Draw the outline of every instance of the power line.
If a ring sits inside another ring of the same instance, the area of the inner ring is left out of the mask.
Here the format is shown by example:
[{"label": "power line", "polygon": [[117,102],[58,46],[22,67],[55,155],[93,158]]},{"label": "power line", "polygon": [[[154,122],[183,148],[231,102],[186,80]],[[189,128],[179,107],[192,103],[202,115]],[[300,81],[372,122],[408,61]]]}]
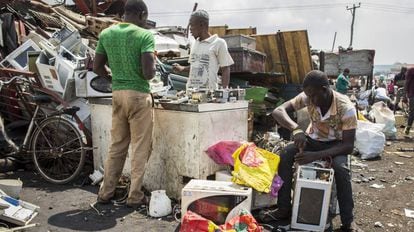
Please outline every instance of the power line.
[{"label": "power line", "polygon": [[[206,10],[212,15],[222,15],[240,13],[255,13],[272,12],[280,10],[298,11],[309,10],[317,10],[342,7],[347,3],[332,3],[328,4],[318,4],[298,5],[278,6],[264,7],[235,9],[237,8],[232,9]],[[377,11],[391,13],[414,14],[414,7],[408,7],[399,5],[395,5],[379,3],[364,3],[364,9],[373,11]],[[191,11],[168,11],[164,12],[154,12],[150,14],[157,17],[169,17],[174,16],[178,17],[183,16],[188,17],[191,13]],[[352,7],[349,9],[353,9]]]},{"label": "power line", "polygon": [[[281,6],[265,7],[255,8],[233,9],[208,10],[209,14],[217,14],[238,13],[262,12],[270,11],[281,10],[308,10],[317,9],[328,8],[343,7],[345,3],[335,3],[333,4],[321,4],[299,5]],[[171,11],[169,12],[157,12],[151,13],[151,15],[162,16],[175,16],[188,15],[192,12],[188,11]]]}]

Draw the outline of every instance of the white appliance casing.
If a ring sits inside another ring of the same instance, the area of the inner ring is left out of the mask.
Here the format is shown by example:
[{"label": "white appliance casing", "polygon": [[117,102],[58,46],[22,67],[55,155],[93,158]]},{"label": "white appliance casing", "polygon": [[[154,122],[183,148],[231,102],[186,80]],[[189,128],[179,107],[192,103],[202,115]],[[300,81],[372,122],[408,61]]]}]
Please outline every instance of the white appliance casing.
[{"label": "white appliance casing", "polygon": [[239,197],[246,197],[246,198],[229,211],[231,212],[227,213],[226,222],[239,214],[240,210],[244,209],[250,211],[252,203],[252,190],[253,189],[237,185],[231,182],[223,181],[199,180],[193,179],[182,189],[181,208],[181,213],[182,217],[186,213],[189,206],[195,201],[205,198],[215,196],[226,196],[224,195]]},{"label": "white appliance casing", "polygon": [[75,76],[76,96],[79,97],[111,97],[113,93],[105,93],[97,91],[91,87],[90,83],[93,78],[98,77],[96,76],[98,75],[93,72],[89,71],[84,76],[85,71],[75,71]]},{"label": "white appliance casing", "polygon": [[[299,166],[296,177],[293,204],[291,224],[291,228],[309,231],[324,231],[325,228],[329,210],[330,199],[332,187],[332,182],[334,177],[334,173],[333,169],[318,168],[307,166]],[[311,223],[305,223],[306,219],[303,217],[313,216],[317,215],[318,213],[320,216],[319,222],[310,224]],[[329,173],[329,178],[326,180],[319,180],[317,172]],[[306,190],[315,191],[324,193],[319,195],[320,199],[315,199],[316,194],[308,195],[302,192],[308,191]],[[302,215],[301,208],[313,209],[313,215]],[[321,202],[321,206],[316,209],[313,207],[317,207],[318,202]]]}]

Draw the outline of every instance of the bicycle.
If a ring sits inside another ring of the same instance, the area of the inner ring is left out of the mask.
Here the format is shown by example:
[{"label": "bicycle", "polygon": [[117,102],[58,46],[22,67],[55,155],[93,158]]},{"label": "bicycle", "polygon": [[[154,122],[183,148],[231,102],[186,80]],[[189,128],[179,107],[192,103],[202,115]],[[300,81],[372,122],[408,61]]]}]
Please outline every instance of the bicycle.
[{"label": "bicycle", "polygon": [[76,112],[79,111],[79,107],[64,107],[58,110],[53,110],[47,109],[46,105],[50,104],[54,101],[53,96],[44,94],[38,95],[41,90],[33,88],[31,79],[19,76],[15,76],[8,81],[0,81],[0,93],[3,86],[13,87],[27,111],[30,112],[30,104],[24,101],[23,96],[30,96],[31,99],[35,106],[34,112],[29,117],[30,121],[23,142],[17,146],[11,146],[12,151],[2,156],[5,158],[15,158],[19,155],[32,154],[32,159],[35,167],[42,177],[49,182],[56,184],[65,184],[75,179],[81,172],[85,163],[88,147],[86,146],[87,142],[86,136],[75,122],[71,118],[76,117]]}]

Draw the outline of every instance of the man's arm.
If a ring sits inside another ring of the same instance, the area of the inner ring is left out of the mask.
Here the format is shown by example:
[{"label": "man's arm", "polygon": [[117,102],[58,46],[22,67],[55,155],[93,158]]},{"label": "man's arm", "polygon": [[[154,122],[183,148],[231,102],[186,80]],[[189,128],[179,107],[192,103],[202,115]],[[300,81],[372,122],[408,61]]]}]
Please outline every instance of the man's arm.
[{"label": "man's arm", "polygon": [[[288,113],[292,112],[295,110],[293,106],[291,101],[289,101],[284,103],[280,106],[275,109],[272,113],[273,118],[278,122],[278,124],[287,129],[291,131],[292,131],[293,139],[296,146],[299,150],[299,153],[303,153],[303,151],[306,141],[306,135],[304,131],[300,129],[299,128],[297,123],[291,119]],[[299,96],[298,96],[293,100],[297,100],[296,98],[301,97]]]},{"label": "man's arm", "polygon": [[110,79],[112,79],[111,78],[107,69],[106,70],[106,65],[108,60],[106,55],[104,54],[96,53],[95,55],[93,67],[93,71],[97,74],[102,77],[106,77]]},{"label": "man's arm", "polygon": [[298,127],[298,124],[294,121],[292,120],[288,114],[289,113],[294,111],[294,109],[291,102],[289,100],[278,107],[272,112],[272,116],[278,123],[278,124],[287,129],[291,131],[292,131]]},{"label": "man's arm", "polygon": [[152,79],[155,75],[155,60],[153,52],[143,52],[141,58],[141,62],[143,73],[144,79],[146,80],[148,80]]},{"label": "man's arm", "polygon": [[222,87],[224,88],[228,88],[230,80],[230,66],[224,66],[226,67],[221,67],[222,76],[221,74],[222,80]]},{"label": "man's arm", "polygon": [[298,153],[295,157],[295,161],[299,163],[301,165],[306,164],[311,162],[329,157],[334,157],[338,155],[350,154],[353,152],[354,144],[356,129],[353,129],[349,130],[344,130],[343,133],[343,139],[341,142],[334,146],[325,150],[323,150],[315,152],[310,151],[306,151],[302,153]]},{"label": "man's arm", "polygon": [[186,72],[188,73],[190,69],[190,66],[181,66],[181,65],[177,63],[173,63],[175,64],[172,64],[173,71],[178,73],[182,72]]}]

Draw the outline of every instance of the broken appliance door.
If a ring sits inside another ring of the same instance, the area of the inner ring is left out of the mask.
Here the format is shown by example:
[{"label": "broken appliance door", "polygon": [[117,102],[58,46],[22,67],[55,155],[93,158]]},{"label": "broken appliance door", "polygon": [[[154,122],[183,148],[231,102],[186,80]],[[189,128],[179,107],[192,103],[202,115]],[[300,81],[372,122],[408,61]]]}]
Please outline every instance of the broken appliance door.
[{"label": "broken appliance door", "polygon": [[41,50],[37,44],[33,41],[29,39],[19,47],[7,56],[0,64],[1,67],[8,68],[13,68],[19,70],[27,70],[28,68],[28,58],[27,53],[30,51],[39,51]]}]

